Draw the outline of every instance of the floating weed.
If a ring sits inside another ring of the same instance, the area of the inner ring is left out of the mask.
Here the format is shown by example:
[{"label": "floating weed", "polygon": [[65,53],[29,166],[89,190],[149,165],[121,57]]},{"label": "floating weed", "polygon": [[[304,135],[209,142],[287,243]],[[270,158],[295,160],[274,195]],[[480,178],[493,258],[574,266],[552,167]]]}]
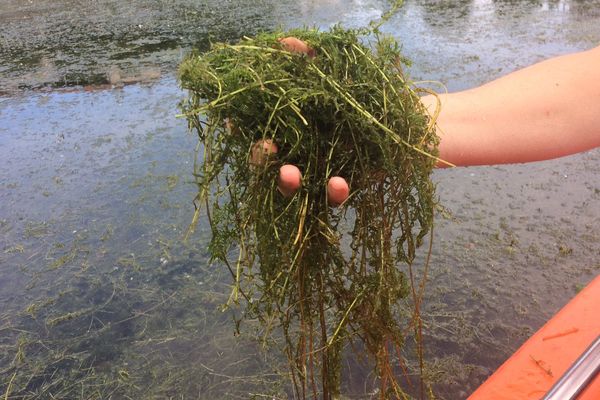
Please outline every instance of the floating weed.
[{"label": "floating weed", "polygon": [[133,189],[134,188],[146,187],[156,180],[156,176],[149,172],[149,173],[143,176],[137,178],[130,183],[129,187]]},{"label": "floating weed", "polygon": [[179,181],[179,176],[175,175],[170,175],[172,176],[167,176],[166,179],[167,187],[169,191],[173,190],[177,185]]},{"label": "floating weed", "polygon": [[49,227],[47,222],[40,222],[28,221],[25,226],[24,235],[27,238],[40,238],[47,235],[49,232]]},{"label": "floating weed", "polygon": [[159,238],[159,239],[155,240],[159,247],[161,252],[161,256],[160,258],[161,264],[164,264],[171,260],[172,258],[171,252],[172,244],[169,240]]},{"label": "floating weed", "polygon": [[64,185],[64,181],[63,181],[62,177],[58,176],[54,176],[56,177],[53,177],[53,182],[54,182],[56,186],[62,186]]},{"label": "floating weed", "polygon": [[132,253],[127,256],[120,257],[117,261],[118,266],[126,268],[130,268],[136,271],[140,271],[142,267],[136,259],[136,257],[134,253]]},{"label": "floating weed", "polygon": [[0,219],[0,232],[5,233],[7,233],[11,231],[12,230],[12,226],[10,222],[6,219]]},{"label": "floating weed", "polygon": [[100,147],[105,144],[111,143],[112,141],[112,137],[109,135],[105,135],[97,138],[96,139],[92,144],[92,147],[95,148]]},{"label": "floating weed", "polygon": [[51,270],[59,268],[73,260],[74,260],[75,256],[76,256],[76,252],[72,250],[72,251],[60,257],[54,261],[50,264],[49,269]]},{"label": "floating weed", "polygon": [[22,364],[26,359],[26,352],[25,350],[28,343],[28,338],[26,334],[21,334],[18,339],[17,342],[17,350],[14,357],[13,364],[16,365]]},{"label": "floating weed", "polygon": [[65,322],[70,321],[88,313],[93,309],[86,309],[84,310],[79,310],[75,312],[71,312],[67,313],[54,317],[49,318],[46,322],[48,326],[52,327]]},{"label": "floating weed", "polygon": [[23,253],[25,249],[24,245],[21,244],[17,244],[17,245],[12,246],[4,250],[5,255],[6,254],[19,253]]},{"label": "floating weed", "polygon": [[[53,260],[48,267],[49,270],[54,270],[59,268],[65,265],[73,262],[80,256],[86,257],[89,253],[89,250],[86,246],[82,245],[79,239],[75,239],[72,243],[70,248],[67,253],[66,253]],[[67,246],[63,243],[58,242],[54,244],[54,250],[62,250]]]},{"label": "floating weed", "polygon": [[106,228],[105,232],[101,235],[100,240],[103,242],[105,242],[109,240],[114,234],[114,229],[112,225],[108,225]]},{"label": "floating weed", "polygon": [[48,307],[52,305],[56,302],[56,298],[52,297],[50,297],[46,299],[41,301],[31,303],[30,305],[26,307],[25,312],[25,313],[29,315],[33,318],[35,319],[39,310]]},{"label": "floating weed", "polygon": [[560,244],[558,247],[558,251],[559,255],[563,256],[567,256],[572,254],[573,253],[573,249],[569,246],[564,244]]}]

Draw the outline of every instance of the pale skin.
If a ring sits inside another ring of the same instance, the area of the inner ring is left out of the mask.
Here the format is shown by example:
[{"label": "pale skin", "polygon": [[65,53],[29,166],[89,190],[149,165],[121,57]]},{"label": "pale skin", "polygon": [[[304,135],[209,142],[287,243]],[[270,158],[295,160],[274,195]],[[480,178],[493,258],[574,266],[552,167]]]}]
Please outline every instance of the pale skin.
[{"label": "pale skin", "polygon": [[[532,162],[560,157],[588,150],[600,146],[600,46],[587,51],[552,58],[514,72],[478,87],[463,91],[436,96],[431,95],[421,98],[422,102],[433,115],[439,102],[441,107],[437,121],[437,133],[440,137],[439,150],[441,159],[457,166],[466,166]],[[301,171],[294,166],[285,164],[280,171],[278,185],[283,196],[292,196],[301,187]],[[332,177],[327,186],[329,204],[338,205],[346,200],[350,192],[347,182],[342,177]],[[286,38],[281,41],[289,51],[314,55],[314,51],[297,38]],[[439,161],[438,167],[448,166]]]}]

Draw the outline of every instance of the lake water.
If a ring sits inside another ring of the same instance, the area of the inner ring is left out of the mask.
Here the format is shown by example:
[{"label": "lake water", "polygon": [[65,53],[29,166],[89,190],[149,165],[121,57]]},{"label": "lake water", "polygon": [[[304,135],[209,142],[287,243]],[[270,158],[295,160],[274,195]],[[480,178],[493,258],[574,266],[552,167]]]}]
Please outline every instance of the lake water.
[{"label": "lake water", "polygon": [[[189,243],[181,242],[194,211],[192,200],[197,191],[191,175],[197,139],[186,131],[186,122],[176,118],[178,102],[185,97],[174,78],[177,64],[192,46],[206,47],[209,40],[225,40],[280,26],[363,26],[390,7],[387,1],[190,1],[27,1],[7,0],[0,4],[0,392],[8,398],[239,398],[286,397],[285,361],[274,351],[265,351],[255,339],[262,336],[260,328],[250,320],[235,331],[234,312],[220,310],[229,293],[230,278],[225,270],[208,264],[206,223],[201,222]],[[447,212],[438,215],[426,304],[426,352],[439,399],[464,399],[537,328],[600,272],[600,150],[533,164],[439,170],[434,174],[440,200]],[[600,1],[409,1],[383,28],[403,43],[404,52],[413,62],[411,77],[441,91],[466,89],[548,57],[590,48],[600,43]],[[367,398],[371,388],[367,367],[347,369],[347,398]]]}]

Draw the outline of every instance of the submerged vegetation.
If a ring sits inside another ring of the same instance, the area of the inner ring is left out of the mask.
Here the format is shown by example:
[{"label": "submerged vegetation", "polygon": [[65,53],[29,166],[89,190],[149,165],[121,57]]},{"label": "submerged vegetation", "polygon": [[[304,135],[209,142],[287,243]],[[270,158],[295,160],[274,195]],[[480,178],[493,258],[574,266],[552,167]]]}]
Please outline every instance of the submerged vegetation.
[{"label": "submerged vegetation", "polygon": [[[89,255],[80,251],[74,261],[56,270],[48,263],[45,271],[35,274],[41,281],[24,295],[35,299],[22,310],[2,309],[0,320],[0,399],[106,399],[110,398],[137,399],[197,398],[205,399],[248,398],[246,393],[259,393],[280,399],[282,382],[280,360],[261,352],[256,344],[255,329],[247,329],[242,336],[233,337],[230,314],[221,312],[219,306],[228,299],[222,288],[223,274],[209,270],[198,261],[185,260],[200,252],[206,242],[200,241],[195,247],[185,247],[168,240],[179,260],[159,261],[162,250],[159,246],[139,253],[140,270],[119,263],[119,254]],[[127,242],[138,253],[140,246]],[[83,264],[89,261],[93,265],[86,270]],[[109,244],[116,249],[119,239]],[[102,232],[97,230],[96,241]]]},{"label": "submerged vegetation", "polygon": [[[210,249],[213,260],[226,264],[235,280],[228,305],[242,304],[247,318],[259,318],[267,333],[279,326],[285,338],[284,351],[288,359],[296,397],[338,398],[340,391],[342,357],[349,344],[365,350],[378,378],[380,398],[408,398],[398,375],[404,367],[404,349],[408,336],[415,344],[418,375],[423,376],[420,305],[425,283],[416,279],[412,269],[418,248],[433,228],[434,186],[429,177],[438,157],[434,122],[418,99],[418,89],[402,71],[406,62],[396,41],[377,30],[347,30],[337,26],[328,31],[305,29],[263,34],[232,44],[215,43],[207,53],[190,55],[179,68],[181,86],[191,94],[182,111],[200,138],[203,160],[195,167],[198,187],[197,207],[205,206],[212,231]],[[302,186],[294,196],[284,197],[277,189],[277,177],[280,166],[295,164],[302,172]],[[328,179],[335,176],[345,177],[351,188],[350,196],[338,209],[331,206],[325,191]],[[309,54],[292,53],[280,40],[286,37],[302,39],[310,48]],[[275,143],[279,151],[255,162],[256,143]],[[423,378],[416,392],[424,398],[426,390]]]}]

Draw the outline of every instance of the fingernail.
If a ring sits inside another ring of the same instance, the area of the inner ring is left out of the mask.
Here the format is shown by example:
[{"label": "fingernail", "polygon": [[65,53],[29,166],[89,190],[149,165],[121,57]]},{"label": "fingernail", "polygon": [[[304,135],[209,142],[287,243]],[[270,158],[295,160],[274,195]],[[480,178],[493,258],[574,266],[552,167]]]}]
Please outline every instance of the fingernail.
[{"label": "fingernail", "polygon": [[327,185],[327,194],[329,203],[334,206],[337,206],[341,204],[348,198],[350,190],[347,182],[343,177],[335,176],[330,178]]},{"label": "fingernail", "polygon": [[301,181],[302,179],[300,170],[294,165],[286,164],[281,167],[279,173],[278,189],[285,197],[289,197],[295,193],[301,186]]}]

